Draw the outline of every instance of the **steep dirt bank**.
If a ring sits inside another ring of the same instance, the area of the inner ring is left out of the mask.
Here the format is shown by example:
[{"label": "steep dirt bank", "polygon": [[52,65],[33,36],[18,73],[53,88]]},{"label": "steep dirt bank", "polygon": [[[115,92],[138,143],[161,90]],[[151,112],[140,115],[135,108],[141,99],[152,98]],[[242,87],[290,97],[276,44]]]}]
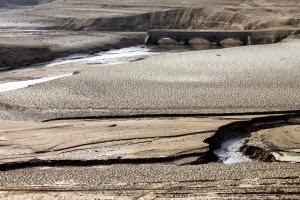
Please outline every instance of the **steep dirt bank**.
[{"label": "steep dirt bank", "polygon": [[141,13],[121,16],[86,18],[73,18],[67,17],[53,18],[50,22],[54,27],[62,29],[96,31],[147,31],[153,29],[180,29],[229,30],[253,30],[253,36],[251,40],[251,44],[265,44],[278,42],[292,35],[300,34],[300,19],[296,16],[292,16],[280,18],[275,18],[267,12],[258,18],[254,14],[253,12],[243,12],[243,9],[234,9],[226,8],[220,9],[203,7],[201,8],[184,8],[168,9],[160,11]]},{"label": "steep dirt bank", "polygon": [[135,14],[123,16],[108,17],[90,18],[56,18],[52,20],[52,24],[56,25],[57,27],[75,30],[87,30],[110,31],[146,31],[152,29],[215,29],[238,30],[254,30],[281,27],[296,27],[300,25],[300,19],[296,17],[288,17],[280,19],[272,19],[272,17],[268,15],[264,17],[258,18],[250,14],[244,14],[243,10],[239,10],[226,8],[222,9],[215,9],[203,7],[204,8],[187,8],[169,9],[162,11],[151,12],[139,14]]},{"label": "steep dirt bank", "polygon": [[287,38],[292,37],[298,37],[299,39],[300,29],[300,28],[276,28],[274,29],[256,30],[252,32],[251,43],[252,44],[267,44],[276,43],[281,41]]},{"label": "steep dirt bank", "polygon": [[37,63],[44,62],[53,58],[52,54],[53,54],[52,50],[49,47],[45,46],[25,46],[19,45],[21,46],[15,45],[1,45],[0,58],[0,71],[6,70],[14,68],[23,67]]}]

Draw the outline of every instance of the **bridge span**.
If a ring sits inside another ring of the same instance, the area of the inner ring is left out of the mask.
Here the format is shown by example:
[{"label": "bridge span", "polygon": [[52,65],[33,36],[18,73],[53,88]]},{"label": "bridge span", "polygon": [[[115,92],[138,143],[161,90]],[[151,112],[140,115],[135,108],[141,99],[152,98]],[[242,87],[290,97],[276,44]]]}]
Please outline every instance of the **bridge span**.
[{"label": "bridge span", "polygon": [[212,43],[220,44],[222,40],[231,38],[232,39],[236,39],[240,41],[245,45],[249,45],[251,44],[251,40],[252,32],[250,31],[238,31],[216,30],[172,30],[158,29],[156,30],[152,30],[148,31],[147,36],[145,40],[145,43],[149,45],[157,44],[158,40],[162,38],[170,38],[178,42],[184,42],[184,44],[188,45],[190,40],[194,38],[201,38],[206,40]]}]

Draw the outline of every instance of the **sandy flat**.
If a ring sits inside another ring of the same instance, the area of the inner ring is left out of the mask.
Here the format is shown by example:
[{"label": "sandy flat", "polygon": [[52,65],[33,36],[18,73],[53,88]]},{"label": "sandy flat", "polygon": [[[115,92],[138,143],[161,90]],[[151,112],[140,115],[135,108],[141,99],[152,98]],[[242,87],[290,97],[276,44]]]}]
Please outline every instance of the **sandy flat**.
[{"label": "sandy flat", "polygon": [[175,166],[167,165],[123,165],[91,167],[42,168],[38,168],[24,169],[4,172],[0,172],[0,197],[5,200],[12,199],[71,199],[119,199],[200,199],[237,199],[241,200],[252,199],[299,199],[299,187],[300,165],[296,164],[264,163],[246,163],[248,164],[226,165],[216,164]]},{"label": "sandy flat", "polygon": [[3,93],[0,97],[0,105],[5,112],[14,113],[19,113],[18,117],[27,119],[34,118],[44,119],[62,117],[105,116],[142,114],[215,113],[257,112],[270,111],[299,110],[300,96],[299,39],[294,39],[289,41],[270,45],[240,47],[218,50],[195,51],[154,56],[142,61],[111,66],[95,67],[84,70],[73,76],[67,77],[21,89]]},{"label": "sandy flat", "polygon": [[222,125],[232,122],[233,119],[203,118],[162,118],[160,119],[95,120],[78,120],[46,122],[40,122],[1,121],[0,140],[0,164],[19,162],[26,162],[33,159],[46,160],[79,160],[83,161],[94,160],[102,161],[116,159],[133,159],[170,158],[180,156],[194,154],[199,154],[194,156],[196,160],[209,150],[208,144],[203,141],[213,135],[218,129]]}]

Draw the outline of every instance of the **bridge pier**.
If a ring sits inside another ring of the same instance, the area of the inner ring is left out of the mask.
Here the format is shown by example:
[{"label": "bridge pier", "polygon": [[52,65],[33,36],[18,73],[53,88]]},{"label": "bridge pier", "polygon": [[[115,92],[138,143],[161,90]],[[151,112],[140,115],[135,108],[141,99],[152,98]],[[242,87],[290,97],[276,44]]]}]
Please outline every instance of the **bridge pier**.
[{"label": "bridge pier", "polygon": [[247,45],[251,45],[251,36],[249,34],[247,37]]},{"label": "bridge pier", "polygon": [[183,41],[185,45],[189,45],[190,38],[185,38]]},{"label": "bridge pier", "polygon": [[158,44],[158,40],[161,38],[147,34],[146,38],[145,39],[145,44],[148,45],[157,45]]}]

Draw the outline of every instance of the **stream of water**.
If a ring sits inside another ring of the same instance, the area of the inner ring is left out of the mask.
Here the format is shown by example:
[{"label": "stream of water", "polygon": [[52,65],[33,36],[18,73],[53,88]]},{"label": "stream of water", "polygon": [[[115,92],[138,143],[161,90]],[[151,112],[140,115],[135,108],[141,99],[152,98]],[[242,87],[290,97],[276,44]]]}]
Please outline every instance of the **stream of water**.
[{"label": "stream of water", "polygon": [[[115,50],[111,50],[106,52],[102,52],[92,55],[83,55],[85,54],[78,55],[74,55],[63,58],[57,59],[45,65],[44,68],[55,68],[55,67],[59,68],[63,65],[74,63],[96,64],[100,66],[120,64],[123,63],[128,62],[131,60],[137,59],[148,55],[158,53],[150,49],[152,48],[141,46],[134,46],[136,47],[131,47]],[[73,73],[66,73],[68,74],[63,74],[55,76],[44,77],[36,79],[17,81],[13,81],[2,83],[0,85],[0,93],[10,91],[27,87],[33,85],[53,80],[73,75]],[[35,70],[36,68],[26,69],[27,70]]]},{"label": "stream of water", "polygon": [[249,162],[252,160],[240,152],[240,149],[245,142],[246,142],[246,138],[242,137],[237,137],[239,138],[233,138],[226,141],[222,143],[221,148],[215,150],[213,154],[217,155],[220,161],[226,164],[231,164],[243,162]]},{"label": "stream of water", "polygon": [[135,47],[130,47],[102,52],[92,55],[75,55],[59,59],[56,60],[45,66],[48,67],[52,67],[58,65],[74,63],[98,64],[105,65],[112,65],[117,64],[124,63],[128,61],[128,58],[134,58],[146,56],[155,53],[151,48],[143,46],[133,46]]},{"label": "stream of water", "polygon": [[63,75],[55,76],[40,78],[41,79],[36,79],[24,81],[20,81],[10,82],[0,84],[0,93],[3,92],[14,90],[27,87],[33,85],[40,83],[41,83],[53,80],[64,77],[74,75],[72,74],[65,74]]}]

